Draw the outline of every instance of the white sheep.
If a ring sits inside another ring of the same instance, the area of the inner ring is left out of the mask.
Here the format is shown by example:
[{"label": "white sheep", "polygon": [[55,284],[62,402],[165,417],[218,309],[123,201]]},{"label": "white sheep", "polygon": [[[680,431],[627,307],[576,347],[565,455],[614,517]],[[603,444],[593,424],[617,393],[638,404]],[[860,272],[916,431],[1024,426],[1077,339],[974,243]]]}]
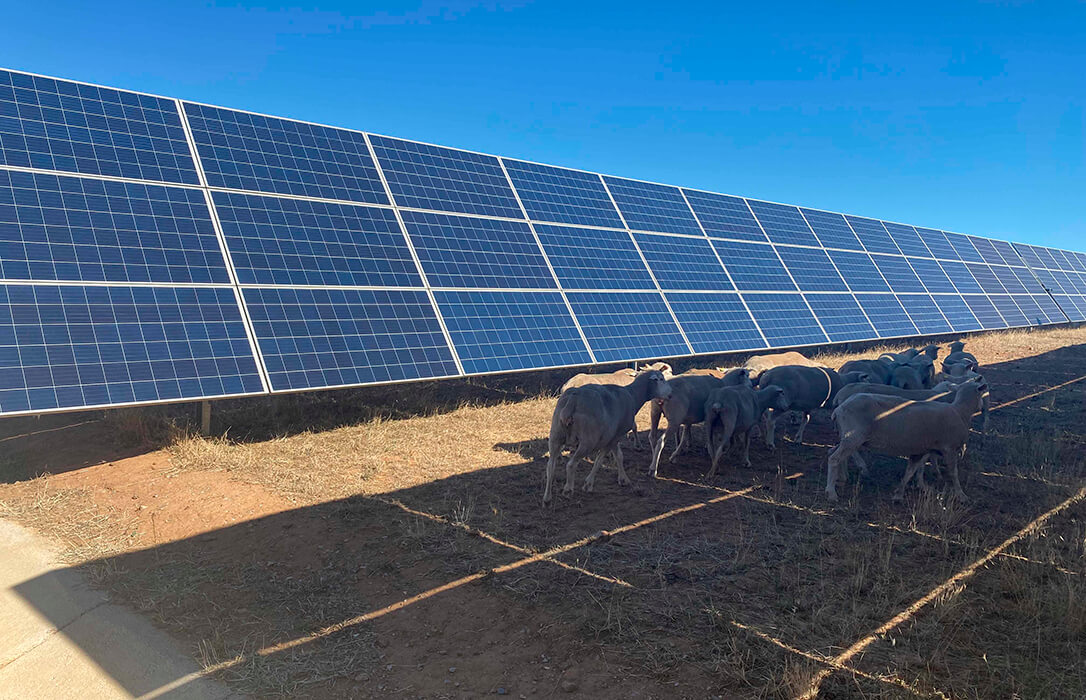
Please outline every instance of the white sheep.
[{"label": "white sheep", "polygon": [[745,385],[716,389],[709,396],[705,405],[705,420],[708,439],[707,444],[711,467],[705,478],[711,479],[715,476],[718,464],[727,446],[738,440],[743,446],[743,461],[745,466],[750,467],[750,433],[767,409],[787,410],[788,402],[783,388],[773,385],[757,390]]}]

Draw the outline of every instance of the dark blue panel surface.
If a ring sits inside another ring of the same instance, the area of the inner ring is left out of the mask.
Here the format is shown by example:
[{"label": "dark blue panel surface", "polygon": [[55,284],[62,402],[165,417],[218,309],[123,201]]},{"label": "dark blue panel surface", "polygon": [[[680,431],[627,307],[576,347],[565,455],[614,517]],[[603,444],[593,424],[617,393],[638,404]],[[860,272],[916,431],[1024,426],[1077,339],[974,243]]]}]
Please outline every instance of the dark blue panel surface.
[{"label": "dark blue panel surface", "polygon": [[457,370],[429,299],[424,291],[275,288],[243,288],[244,299],[274,391],[332,387],[455,375]]},{"label": "dark blue panel surface", "polygon": [[993,239],[991,242],[1006,264],[1013,266],[1022,266],[1023,262],[1011,243]]},{"label": "dark blue panel surface", "polygon": [[849,289],[824,250],[786,246],[774,246],[801,291],[810,291],[845,292]]},{"label": "dark blue panel surface", "polygon": [[880,221],[861,217],[847,216],[845,217],[868,252],[879,253],[899,254],[900,251]]},{"label": "dark blue panel surface", "polygon": [[704,235],[678,188],[607,176],[603,179],[630,229],[637,230],[696,235]]},{"label": "dark blue panel surface", "polygon": [[1001,264],[1005,263],[1002,257],[989,239],[973,236],[967,236],[984,261],[989,264]]},{"label": "dark blue panel surface", "polygon": [[983,291],[979,284],[964,263],[952,261],[941,261],[940,265],[954,284],[958,292],[963,294],[974,293],[979,293]]},{"label": "dark blue panel surface", "polygon": [[715,353],[762,348],[766,345],[752,319],[736,293],[668,293],[667,299],[696,353]]},{"label": "dark blue panel surface", "polygon": [[1082,273],[1086,273],[1086,254],[1074,251],[1067,251],[1068,256],[1077,271]]},{"label": "dark blue panel surface", "polygon": [[1027,290],[1011,268],[1001,265],[992,265],[990,269],[1003,287],[1011,294],[1026,294]]},{"label": "dark blue panel surface", "polygon": [[1045,313],[1031,296],[1024,294],[1017,294],[1012,297],[1015,303],[1027,319],[1028,325],[1047,325],[1051,322]]},{"label": "dark blue panel surface", "polygon": [[1008,327],[997,310],[987,296],[981,295],[963,295],[963,298],[984,329],[994,329]]},{"label": "dark blue panel surface", "polygon": [[901,304],[895,296],[886,294],[857,294],[857,299],[881,338],[918,335],[917,330]]},{"label": "dark blue panel surface", "polygon": [[925,289],[905,258],[899,256],[871,255],[874,261],[893,291],[900,293],[907,293],[924,292]]},{"label": "dark blue panel surface", "polygon": [[943,231],[948,241],[963,261],[970,262],[983,262],[983,259],[972,243],[969,237],[964,235]]},{"label": "dark blue panel surface", "polygon": [[1058,284],[1059,287],[1069,294],[1075,294],[1079,293],[1078,288],[1065,272],[1056,269],[1052,269],[1047,272]]},{"label": "dark blue panel surface", "polygon": [[1054,323],[1065,323],[1068,319],[1051,295],[1047,293],[1035,294],[1031,295],[1034,300],[1050,320]]},{"label": "dark blue panel surface", "polygon": [[1066,278],[1076,292],[1080,294],[1086,294],[1086,282],[1081,274],[1072,271],[1070,272],[1062,272],[1061,283],[1064,278]]},{"label": "dark blue panel surface", "polygon": [[436,291],[434,296],[466,373],[494,372],[592,363],[591,358],[559,292]]},{"label": "dark blue panel surface", "polygon": [[1049,253],[1055,261],[1059,269],[1066,271],[1073,271],[1074,267],[1070,263],[1063,251],[1059,249],[1049,249]]},{"label": "dark blue panel surface", "polygon": [[229,283],[229,277],[203,193],[193,189],[0,170],[0,277],[8,279],[84,281],[203,283]]},{"label": "dark blue panel surface", "polygon": [[422,286],[422,281],[394,213],[390,209],[225,192],[213,192],[213,198],[238,278],[242,284],[371,286]]},{"label": "dark blue panel surface", "polygon": [[930,293],[954,293],[956,290],[937,260],[925,258],[908,258],[909,262],[915,272]]},{"label": "dark blue panel surface", "polygon": [[769,290],[796,291],[795,286],[773,248],[768,245],[761,245],[728,241],[714,240],[712,242],[736,286],[740,290]]},{"label": "dark blue panel surface", "polygon": [[1044,267],[1051,270],[1058,270],[1061,268],[1054,258],[1050,249],[1038,246],[1034,246],[1033,249],[1036,255]]},{"label": "dark blue panel surface", "polygon": [[956,332],[963,332],[979,330],[983,327],[960,295],[935,295],[933,298]]},{"label": "dark blue panel surface", "polygon": [[914,227],[906,225],[887,222],[881,222],[904,255],[911,257],[930,258],[932,254],[922,240]]},{"label": "dark blue panel surface", "polygon": [[184,106],[209,186],[282,194],[335,199],[364,203],[388,204],[388,199],[361,133],[185,102]]},{"label": "dark blue panel surface", "polygon": [[1003,317],[1008,327],[1020,327],[1029,325],[1029,322],[1018,306],[1009,295],[1002,294],[989,295],[989,299],[1000,313]]},{"label": "dark blue panel surface", "polygon": [[752,314],[768,341],[770,347],[786,347],[827,343],[828,339],[800,294],[754,294],[748,293],[743,296]]},{"label": "dark blue panel surface", "polygon": [[742,198],[684,189],[683,190],[690,205],[708,236],[742,240],[766,242],[768,240],[745,202]]},{"label": "dark blue panel surface", "polygon": [[688,355],[690,351],[659,293],[602,293],[569,293],[568,298],[598,362],[611,362]]},{"label": "dark blue panel surface", "polygon": [[898,295],[898,299],[921,334],[938,334],[951,332],[953,328],[944,317],[931,296],[924,294],[907,294]]},{"label": "dark blue panel surface", "polygon": [[226,288],[185,288],[104,286],[0,285],[0,413],[6,413],[199,398],[263,392],[255,360],[233,290]]},{"label": "dark blue panel surface", "polygon": [[734,290],[709,241],[704,238],[692,238],[647,234],[634,234],[640,248],[661,287],[666,290]]},{"label": "dark blue panel surface", "polygon": [[403,207],[522,219],[523,215],[497,157],[379,136],[371,136],[371,144],[396,203]]},{"label": "dark blue panel surface", "polygon": [[840,214],[807,209],[800,209],[803,215],[823,246],[829,248],[839,248],[849,250],[862,251],[863,247],[846,221],[844,216]]},{"label": "dark blue panel surface", "polygon": [[866,318],[853,295],[849,294],[808,294],[805,298],[832,342],[840,342],[871,339],[879,337]]},{"label": "dark blue panel surface", "polygon": [[854,291],[890,291],[889,287],[868,254],[830,250],[829,254],[834,263],[849,286]]},{"label": "dark blue panel surface", "polygon": [[1055,301],[1059,306],[1063,313],[1070,321],[1075,322],[1086,320],[1086,311],[1080,309],[1071,296],[1059,294],[1054,295]]},{"label": "dark blue panel surface", "polygon": [[916,227],[916,230],[925,244],[934,256],[941,260],[960,260],[960,256],[949,242],[943,232],[938,230]]},{"label": "dark blue panel surface", "polygon": [[1006,292],[988,265],[981,263],[968,263],[967,266],[970,272],[980,285],[982,290],[988,294],[998,294]]},{"label": "dark blue panel surface", "polygon": [[1011,267],[1009,269],[1030,294],[1047,294],[1044,288],[1041,284],[1029,269],[1024,267]]},{"label": "dark blue panel surface", "polygon": [[820,246],[817,239],[796,207],[748,199],[748,203],[770,240],[775,243],[814,246]]},{"label": "dark blue panel surface", "polygon": [[569,289],[655,289],[655,284],[627,231],[613,231],[540,224],[536,224],[535,229],[543,245],[547,255],[563,287]]},{"label": "dark blue panel surface", "polygon": [[430,285],[434,287],[552,288],[557,287],[527,223],[440,214],[405,211],[401,214]]},{"label": "dark blue panel surface", "polygon": [[1033,273],[1047,291],[1054,294],[1069,293],[1073,293],[1075,290],[1065,290],[1055,277],[1053,272],[1049,270],[1041,268],[1032,268]]},{"label": "dark blue panel surface", "polygon": [[200,184],[175,102],[166,99],[0,70],[0,165],[190,184]]},{"label": "dark blue panel surface", "polygon": [[507,159],[502,159],[514,187],[530,219],[568,224],[619,228],[623,228],[622,222],[598,175],[585,172]]},{"label": "dark blue panel surface", "polygon": [[1016,251],[1023,260],[1025,264],[1032,268],[1044,267],[1044,266],[1033,247],[1026,244],[1015,243],[1012,244]]}]

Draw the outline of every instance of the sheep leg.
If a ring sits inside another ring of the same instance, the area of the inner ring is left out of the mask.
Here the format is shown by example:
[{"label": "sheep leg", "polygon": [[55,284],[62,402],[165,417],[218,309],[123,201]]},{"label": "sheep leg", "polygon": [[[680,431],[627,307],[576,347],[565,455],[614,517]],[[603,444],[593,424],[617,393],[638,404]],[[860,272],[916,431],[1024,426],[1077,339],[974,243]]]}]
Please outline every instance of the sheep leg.
[{"label": "sheep leg", "polygon": [[692,431],[692,426],[688,427],[682,424],[679,427],[679,440],[677,446],[669,458],[669,463],[673,463],[676,458],[687,444],[688,438]]},{"label": "sheep leg", "polygon": [[594,484],[597,471],[609,453],[606,451],[602,450],[597,453],[593,459],[593,465],[583,484],[583,492],[590,493],[594,491]]},{"label": "sheep leg", "polygon": [[867,464],[860,453],[856,451],[851,457],[853,461],[860,470],[861,476],[866,477],[869,475],[869,469]]},{"label": "sheep leg", "polygon": [[831,502],[836,502],[838,498],[836,487],[837,476],[843,466],[847,467],[848,458],[853,455],[859,446],[855,446],[843,440],[830,454],[828,460],[826,493],[828,498]]},{"label": "sheep leg", "polygon": [[621,486],[627,486],[632,483],[624,469],[624,460],[620,445],[616,445],[612,454],[618,473],[618,484]]},{"label": "sheep leg", "polygon": [[904,476],[898,487],[893,494],[893,501],[898,502],[903,501],[905,487],[918,471],[922,470],[927,458],[927,454],[922,455],[913,455],[908,458],[908,462]]},{"label": "sheep leg", "polygon": [[775,447],[775,442],[774,437],[775,433],[776,415],[776,410],[770,409],[766,411],[764,420],[765,422],[765,437],[766,445],[771,449]]},{"label": "sheep leg", "polygon": [[800,423],[795,440],[799,444],[803,444],[803,435],[806,427],[810,419],[810,413],[804,410]]},{"label": "sheep leg", "polygon": [[655,400],[651,402],[649,441],[650,449],[655,449],[659,436],[659,425],[662,412],[662,406]]},{"label": "sheep leg", "polygon": [[743,444],[744,453],[743,458],[745,467],[750,468],[752,465],[750,458],[750,443],[751,437],[749,429],[743,433],[740,437]]},{"label": "sheep leg", "polygon": [[664,434],[655,442],[653,453],[653,457],[650,468],[650,477],[656,478],[658,471],[659,462],[665,445],[669,437],[673,437],[678,430],[678,426],[673,426],[670,422],[668,427]]},{"label": "sheep leg", "polygon": [[990,395],[986,392],[982,398],[982,433],[986,433],[988,429],[989,425]]},{"label": "sheep leg", "polygon": [[561,448],[555,449],[552,442],[545,477],[545,483],[543,497],[544,504],[549,503],[552,499],[552,491],[555,474],[556,464]]},{"label": "sheep leg", "polygon": [[571,454],[566,466],[566,480],[563,489],[563,495],[572,495],[574,491],[575,472],[575,468],[581,459],[587,455],[588,450],[584,448],[582,442]]},{"label": "sheep leg", "polygon": [[[944,456],[951,474],[955,494],[961,501],[967,501],[968,498],[962,489],[959,479],[959,472],[958,468],[959,460],[959,454],[955,451],[948,451]],[[962,455],[964,458],[964,450]]]}]

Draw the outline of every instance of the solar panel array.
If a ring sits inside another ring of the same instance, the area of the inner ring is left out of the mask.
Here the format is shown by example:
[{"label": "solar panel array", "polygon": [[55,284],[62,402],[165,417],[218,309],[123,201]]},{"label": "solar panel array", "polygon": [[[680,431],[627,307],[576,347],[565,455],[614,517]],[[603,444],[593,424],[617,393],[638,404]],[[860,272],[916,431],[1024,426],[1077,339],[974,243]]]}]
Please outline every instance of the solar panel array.
[{"label": "solar panel array", "polygon": [[20,73],[0,70],[0,415],[362,385],[474,374],[1086,321],[1086,255],[591,173]]}]

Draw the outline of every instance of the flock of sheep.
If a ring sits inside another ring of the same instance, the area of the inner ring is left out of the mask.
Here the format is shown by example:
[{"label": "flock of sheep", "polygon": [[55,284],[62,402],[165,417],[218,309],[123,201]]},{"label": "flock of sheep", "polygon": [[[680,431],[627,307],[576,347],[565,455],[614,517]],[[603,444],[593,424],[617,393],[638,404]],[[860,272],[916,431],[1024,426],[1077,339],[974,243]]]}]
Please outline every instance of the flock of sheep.
[{"label": "flock of sheep", "polygon": [[[584,458],[592,458],[593,466],[584,483],[584,491],[593,492],[597,470],[606,457],[614,461],[620,486],[631,483],[624,469],[621,442],[629,433],[638,444],[635,416],[646,402],[651,402],[650,448],[652,456],[650,475],[655,478],[665,444],[678,440],[668,461],[673,461],[692,439],[692,426],[704,423],[710,468],[705,478],[713,478],[728,447],[741,445],[744,464],[750,467],[749,446],[752,432],[762,422],[767,446],[774,447],[776,422],[780,414],[793,410],[803,414],[795,440],[800,444],[812,411],[831,408],[840,441],[829,457],[826,492],[829,500],[837,501],[836,481],[844,475],[850,457],[866,475],[867,467],[860,450],[907,458],[905,474],[893,497],[898,501],[914,475],[922,488],[924,465],[945,463],[957,497],[966,499],[958,478],[958,465],[964,457],[972,420],[980,412],[987,430],[989,402],[987,384],[979,373],[979,362],[956,341],[937,372],[938,345],[885,354],[874,360],[853,360],[834,371],[794,352],[752,357],[742,368],[694,369],[673,377],[669,364],[661,363],[604,374],[578,374],[564,385],[552,418],[543,502],[551,502],[556,465],[566,447],[569,451],[563,494],[573,493],[575,467]],[[661,415],[667,419],[667,430],[661,435],[659,429]]]}]

